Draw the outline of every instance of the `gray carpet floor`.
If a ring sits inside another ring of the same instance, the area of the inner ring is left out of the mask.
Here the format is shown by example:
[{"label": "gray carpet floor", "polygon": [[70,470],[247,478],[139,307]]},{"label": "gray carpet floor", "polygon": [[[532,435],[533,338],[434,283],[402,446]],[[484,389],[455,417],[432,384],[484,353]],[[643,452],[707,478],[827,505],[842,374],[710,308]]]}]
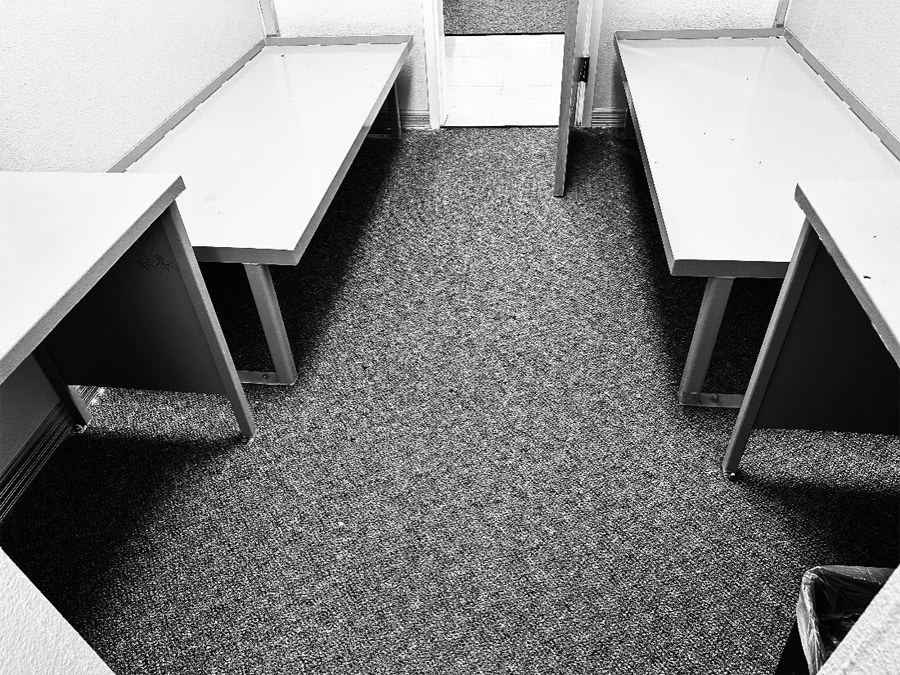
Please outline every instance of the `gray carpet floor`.
[{"label": "gray carpet floor", "polygon": [[[900,441],[882,436],[770,431],[752,437],[741,483],[723,482],[717,466],[735,418],[734,412],[682,408],[674,395],[702,291],[702,282],[669,277],[637,147],[615,131],[580,132],[575,138],[569,192],[563,200],[551,198],[556,133],[551,129],[460,129],[407,133],[402,141],[367,141],[300,266],[274,270],[301,376],[294,388],[247,388],[261,433],[249,447],[235,441],[236,428],[222,397],[109,390],[95,407],[96,423],[62,445],[0,529],[5,550],[119,675],[145,673],[772,673],[787,637],[803,570],[818,564],[897,566]],[[739,284],[713,378],[721,387],[744,387],[777,289],[770,284]],[[262,367],[262,349],[240,269],[212,266],[203,268],[239,367]]]},{"label": "gray carpet floor", "polygon": [[540,33],[564,33],[566,26],[567,8],[565,0],[491,0],[487,1],[467,0],[444,0],[444,31],[446,35]]}]

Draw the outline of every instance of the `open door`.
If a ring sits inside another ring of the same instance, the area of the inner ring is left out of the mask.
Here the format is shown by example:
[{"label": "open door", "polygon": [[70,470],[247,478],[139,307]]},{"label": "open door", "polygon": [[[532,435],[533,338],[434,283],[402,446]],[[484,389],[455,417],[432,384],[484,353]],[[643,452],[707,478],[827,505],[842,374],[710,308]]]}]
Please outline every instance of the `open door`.
[{"label": "open door", "polygon": [[588,110],[584,108],[587,99],[592,99],[593,88],[586,86],[596,70],[596,64],[589,58],[592,51],[596,54],[602,10],[602,0],[568,0],[567,21],[565,35],[556,168],[554,186],[554,196],[560,197],[564,195],[570,131],[572,127],[580,127],[590,116],[592,101],[588,100]]}]

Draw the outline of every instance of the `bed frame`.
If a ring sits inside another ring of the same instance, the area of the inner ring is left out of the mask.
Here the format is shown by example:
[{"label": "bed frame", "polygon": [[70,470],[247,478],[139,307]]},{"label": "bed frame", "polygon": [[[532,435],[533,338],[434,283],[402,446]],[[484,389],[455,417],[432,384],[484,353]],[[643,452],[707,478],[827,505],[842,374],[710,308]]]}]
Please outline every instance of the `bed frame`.
[{"label": "bed frame", "polygon": [[615,37],[631,119],[638,140],[669,268],[672,275],[706,277],[707,283],[678,393],[681,404],[720,407],[739,407],[744,395],[703,392],[703,387],[733,283],[735,278],[783,278],[804,219],[792,196],[798,180],[890,180],[900,178],[900,143],[788,30],[778,27],[770,29],[732,30],[621,31]]},{"label": "bed frame", "polygon": [[297,372],[269,265],[297,265],[383,105],[387,107],[392,137],[400,138],[401,128],[396,81],[411,49],[411,36],[378,36],[374,37],[266,38],[113,167],[112,171],[182,174],[188,189],[179,201],[187,231],[199,261],[243,264],[274,365],[274,371],[239,371],[242,383],[293,385]]}]

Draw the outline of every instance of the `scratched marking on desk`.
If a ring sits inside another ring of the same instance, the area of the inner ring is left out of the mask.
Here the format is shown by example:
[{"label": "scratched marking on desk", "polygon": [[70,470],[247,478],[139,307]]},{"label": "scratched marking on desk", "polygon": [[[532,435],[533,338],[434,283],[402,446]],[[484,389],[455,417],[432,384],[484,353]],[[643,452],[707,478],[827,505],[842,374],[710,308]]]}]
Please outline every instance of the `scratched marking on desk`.
[{"label": "scratched marking on desk", "polygon": [[160,272],[171,275],[175,270],[175,262],[158,253],[148,252],[142,248],[132,248],[110,272],[111,277],[121,289],[133,287],[145,280],[146,275]]},{"label": "scratched marking on desk", "polygon": [[153,263],[148,259],[143,251],[139,251],[136,256],[136,263],[142,270],[146,272],[153,268]]}]

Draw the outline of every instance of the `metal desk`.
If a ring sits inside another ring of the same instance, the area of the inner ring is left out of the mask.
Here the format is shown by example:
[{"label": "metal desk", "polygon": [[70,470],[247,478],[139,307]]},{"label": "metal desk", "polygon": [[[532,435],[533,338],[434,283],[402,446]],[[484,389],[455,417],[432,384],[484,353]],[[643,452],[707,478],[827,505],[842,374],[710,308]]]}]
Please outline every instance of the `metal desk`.
[{"label": "metal desk", "polygon": [[27,173],[0,173],[0,297],[4,317],[0,325],[0,383],[32,353],[77,424],[88,424],[91,415],[69,385],[92,385],[225,394],[229,398],[242,435],[249,440],[255,434],[254,422],[174,202],[184,187],[180,178],[173,175],[134,176],[117,174]]},{"label": "metal desk", "polygon": [[796,199],[806,215],[805,222],[723,461],[722,470],[725,476],[734,479],[753,428],[781,428],[900,434],[900,205],[900,182],[826,182],[804,181],[796,189]]}]

